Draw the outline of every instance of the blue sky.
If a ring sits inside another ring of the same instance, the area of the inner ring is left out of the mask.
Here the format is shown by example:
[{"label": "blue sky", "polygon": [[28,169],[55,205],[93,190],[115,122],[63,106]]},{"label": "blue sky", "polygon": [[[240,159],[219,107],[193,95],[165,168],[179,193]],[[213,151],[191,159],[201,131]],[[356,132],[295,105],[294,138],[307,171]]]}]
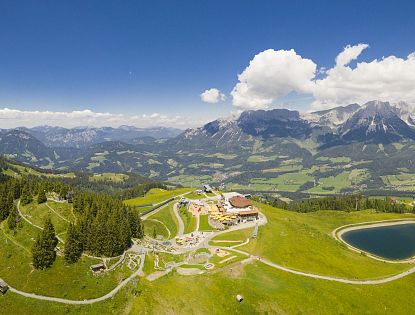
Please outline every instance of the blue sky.
[{"label": "blue sky", "polygon": [[[255,55],[267,49],[282,50],[294,49],[297,54],[310,59],[319,67],[333,68],[336,57],[346,45],[365,43],[370,45],[359,58],[361,62],[392,55],[405,58],[414,50],[415,21],[413,17],[415,6],[411,1],[350,1],[346,2],[334,1],[103,1],[0,1],[0,7],[0,107],[28,111],[69,111],[89,109],[95,112],[121,113],[128,116],[156,113],[168,116],[194,117],[195,121],[226,115],[235,109],[230,93],[238,82],[238,74],[244,70]],[[283,103],[293,108],[306,109],[313,99],[311,94],[294,92],[273,100],[273,107]],[[201,101],[200,92],[213,87],[223,92],[228,100],[215,104],[207,104]]]}]

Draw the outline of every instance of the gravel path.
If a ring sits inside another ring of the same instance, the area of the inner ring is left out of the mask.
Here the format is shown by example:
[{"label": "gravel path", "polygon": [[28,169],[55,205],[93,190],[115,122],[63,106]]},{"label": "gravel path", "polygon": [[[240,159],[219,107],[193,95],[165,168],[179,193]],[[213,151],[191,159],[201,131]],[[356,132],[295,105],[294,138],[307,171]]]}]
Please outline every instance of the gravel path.
[{"label": "gravel path", "polygon": [[173,206],[173,211],[175,216],[176,216],[178,223],[178,232],[177,236],[179,237],[183,235],[184,233],[184,224],[182,218],[180,216],[178,208],[178,203],[175,203]]},{"label": "gravel path", "polygon": [[135,272],[129,277],[124,280],[118,285],[110,292],[100,297],[92,299],[78,300],[72,300],[47,296],[34,294],[35,293],[29,293],[21,291],[9,286],[9,290],[14,293],[25,297],[34,299],[47,301],[60,303],[64,304],[81,305],[97,303],[113,297],[117,293],[126,285],[133,279],[141,274],[141,266],[140,269]]}]

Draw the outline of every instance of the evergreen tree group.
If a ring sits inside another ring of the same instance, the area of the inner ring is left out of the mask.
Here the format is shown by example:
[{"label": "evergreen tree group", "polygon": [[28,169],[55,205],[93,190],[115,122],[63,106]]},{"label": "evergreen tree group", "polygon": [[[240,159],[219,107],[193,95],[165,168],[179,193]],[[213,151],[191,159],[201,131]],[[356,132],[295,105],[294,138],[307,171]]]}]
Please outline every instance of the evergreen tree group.
[{"label": "evergreen tree group", "polygon": [[7,219],[7,223],[8,227],[10,230],[14,230],[16,228],[19,221],[19,215],[16,206],[14,205],[12,210],[11,210]]},{"label": "evergreen tree group", "polygon": [[44,187],[42,186],[44,185],[39,185],[37,199],[37,203],[40,204],[41,204],[47,201],[47,199]]},{"label": "evergreen tree group", "polygon": [[23,206],[28,204],[31,203],[31,202],[33,198],[29,187],[27,186],[29,185],[24,185],[22,189],[22,190],[20,198],[20,202]]},{"label": "evergreen tree group", "polygon": [[379,212],[402,213],[415,213],[415,207],[409,206],[406,204],[398,201],[389,197],[381,198],[370,198],[352,194],[350,195],[325,197],[301,200],[288,203],[276,198],[267,202],[275,207],[293,211],[306,213],[307,212],[312,212],[322,210],[355,211],[373,209]]},{"label": "evergreen tree group", "polygon": [[44,269],[48,268],[52,266],[56,258],[56,248],[58,241],[55,234],[55,230],[50,218],[46,218],[43,229],[39,234],[32,248],[32,263],[35,269]]},{"label": "evergreen tree group", "polygon": [[3,189],[0,189],[0,222],[8,218],[9,214],[13,209],[14,205],[14,200],[12,192],[7,190],[4,186]]},{"label": "evergreen tree group", "polygon": [[81,238],[78,231],[73,224],[70,224],[67,231],[67,236],[64,249],[64,257],[66,262],[69,263],[76,263],[81,256],[83,251],[83,246],[81,240]]}]

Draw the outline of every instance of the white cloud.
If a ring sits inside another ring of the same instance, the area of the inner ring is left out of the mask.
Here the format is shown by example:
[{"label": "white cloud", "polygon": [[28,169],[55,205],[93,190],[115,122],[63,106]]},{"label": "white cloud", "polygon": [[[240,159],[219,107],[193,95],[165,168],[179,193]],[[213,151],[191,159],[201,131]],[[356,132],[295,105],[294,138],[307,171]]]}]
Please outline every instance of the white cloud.
[{"label": "white cloud", "polygon": [[[371,100],[377,100],[394,102],[404,101],[415,105],[415,55],[411,54],[406,58],[400,58],[393,56],[385,57],[368,62],[357,62],[356,66],[352,68],[346,64],[338,63],[332,68],[327,71],[325,77],[315,81],[315,87],[313,92],[315,99],[311,106],[312,110],[317,110],[329,108],[339,105],[343,105],[353,103],[364,103]],[[342,60],[347,60],[344,56]],[[357,54],[353,59],[358,57]]]},{"label": "white cloud", "polygon": [[344,48],[344,49],[336,58],[336,65],[339,66],[344,66],[348,65],[351,61],[356,60],[358,56],[362,53],[363,50],[369,47],[369,45],[365,44],[359,44],[354,46],[348,45]]},{"label": "white cloud", "polygon": [[233,98],[233,105],[239,108],[250,109],[267,108],[292,92],[311,95],[315,98],[311,105],[311,110],[319,110],[352,103],[364,103],[371,100],[380,100],[393,102],[404,101],[415,104],[415,53],[410,54],[407,58],[400,58],[393,56],[384,57],[367,62],[356,62],[355,66],[350,66],[351,61],[356,60],[365,49],[369,47],[366,43],[352,46],[348,45],[335,58],[336,64],[331,68],[327,69],[321,68],[317,71],[317,66],[312,60],[303,58],[293,50],[281,50],[277,51],[270,49],[257,54],[250,62],[248,67],[238,76],[239,81],[235,86],[231,94]]},{"label": "white cloud", "polygon": [[[157,113],[130,116],[121,114],[94,112],[88,109],[79,111],[63,112],[41,111],[25,111],[16,109],[0,108],[0,124],[1,128],[12,128],[22,126],[30,127],[42,125],[60,126],[69,128],[81,126],[101,127],[108,126],[117,127],[121,125],[130,125],[138,127],[144,127],[167,126],[182,128],[189,127],[188,123],[190,120],[177,116],[171,117]],[[194,118],[193,122],[198,125],[199,121]]]},{"label": "white cloud", "polygon": [[202,94],[201,92],[200,96],[202,101],[207,103],[214,104],[220,102],[218,101],[222,101],[226,100],[226,96],[217,89],[215,88],[205,90]]},{"label": "white cloud", "polygon": [[278,50],[268,49],[258,54],[251,60],[249,65],[238,77],[239,81],[236,85],[231,93],[233,100],[233,105],[238,107],[255,109],[268,107],[277,99],[285,96],[293,91],[297,91],[301,93],[309,93],[313,85],[311,81],[314,77],[316,72],[316,64],[311,60],[303,58],[293,50]]}]

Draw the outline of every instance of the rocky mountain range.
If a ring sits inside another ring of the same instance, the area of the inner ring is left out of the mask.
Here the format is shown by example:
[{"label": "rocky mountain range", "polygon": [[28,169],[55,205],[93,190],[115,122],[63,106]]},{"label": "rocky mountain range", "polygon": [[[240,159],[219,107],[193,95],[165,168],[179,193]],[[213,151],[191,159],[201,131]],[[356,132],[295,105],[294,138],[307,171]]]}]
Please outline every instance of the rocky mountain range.
[{"label": "rocky mountain range", "polygon": [[[27,133],[35,137],[49,147],[62,147],[85,148],[93,144],[100,143],[107,141],[120,141],[132,143],[141,138],[149,137],[157,139],[174,137],[181,133],[181,129],[163,127],[145,128],[139,128],[131,126],[121,126],[117,128],[107,127],[98,128],[88,127],[68,128],[45,126],[37,126],[39,127],[29,128],[22,127],[16,129]],[[6,133],[11,130],[2,130]]]},{"label": "rocky mountain range", "polygon": [[[89,172],[130,172],[186,185],[196,185],[206,181],[217,184],[224,183],[248,190],[333,193],[364,187],[374,189],[397,184],[388,180],[389,176],[397,176],[401,174],[415,174],[415,128],[412,124],[415,116],[410,106],[404,103],[392,104],[385,102],[373,101],[360,106],[356,104],[306,114],[284,109],[245,111],[240,116],[229,119],[218,119],[198,128],[189,129],[183,132],[166,128],[142,129],[131,127],[109,128],[87,128],[67,129],[55,127],[20,128],[0,131],[0,153],[37,167],[65,170],[77,170]],[[412,182],[406,185],[412,187]]]}]

